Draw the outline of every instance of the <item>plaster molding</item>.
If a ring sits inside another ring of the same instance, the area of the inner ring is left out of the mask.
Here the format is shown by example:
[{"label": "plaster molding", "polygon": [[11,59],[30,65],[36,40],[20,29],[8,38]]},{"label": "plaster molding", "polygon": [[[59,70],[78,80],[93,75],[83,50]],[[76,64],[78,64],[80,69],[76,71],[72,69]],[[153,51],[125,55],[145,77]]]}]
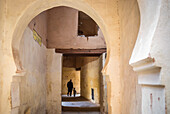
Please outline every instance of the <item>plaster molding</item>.
[{"label": "plaster molding", "polygon": [[161,79],[160,75],[161,67],[157,66],[156,67],[156,63],[154,59],[154,58],[149,57],[147,58],[142,60],[134,63],[130,65],[132,66],[134,71],[138,73],[138,84],[147,85],[161,85]]},{"label": "plaster molding", "polygon": [[15,72],[17,73],[12,77],[19,76],[25,76],[26,72],[27,71],[23,70],[19,72]]},{"label": "plaster molding", "polygon": [[[142,114],[152,114],[154,113],[165,114],[165,86],[161,84],[161,77],[160,73],[161,71],[161,67],[157,66],[154,58],[148,57],[148,58],[140,60],[140,61],[131,64],[131,67],[132,65],[134,71],[138,73],[138,84],[140,84],[142,88],[141,89],[141,97],[142,107],[141,105]],[[154,104],[153,102],[154,100]]]},{"label": "plaster molding", "polygon": [[133,69],[134,71],[139,72],[145,71],[156,68],[155,64],[154,60],[155,61],[153,58],[149,57],[145,59],[143,59],[134,63],[129,64],[133,67]]}]

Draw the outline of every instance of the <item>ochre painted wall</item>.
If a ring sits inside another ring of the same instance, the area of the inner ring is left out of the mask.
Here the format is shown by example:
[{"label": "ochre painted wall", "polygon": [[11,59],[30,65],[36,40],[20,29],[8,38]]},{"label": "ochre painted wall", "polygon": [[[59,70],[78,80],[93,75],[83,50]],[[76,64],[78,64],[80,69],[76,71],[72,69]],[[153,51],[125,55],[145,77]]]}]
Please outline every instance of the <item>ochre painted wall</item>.
[{"label": "ochre painted wall", "polygon": [[[84,57],[83,60],[84,65],[81,68],[81,96],[82,96],[90,100],[95,102],[96,103],[100,103],[100,88],[101,80],[100,82],[101,70],[102,65],[101,62],[101,57]],[[92,87],[94,90],[94,100],[92,100],[91,91]]]},{"label": "ochre painted wall", "polygon": [[75,88],[78,94],[79,92],[80,94],[80,71],[76,71],[76,69],[75,68],[63,67],[62,70],[62,94],[66,95],[68,91],[67,86],[67,82],[70,81],[71,78],[73,83],[73,88]]},{"label": "ochre painted wall", "polygon": [[137,75],[133,70],[133,68],[129,65],[129,61],[135,44],[137,37],[139,29],[140,21],[140,15],[138,5],[136,0],[120,0],[119,3],[120,24],[120,48],[120,58],[121,62],[120,66],[122,89],[122,114],[140,114],[141,112],[141,107],[140,109],[141,104],[140,99],[141,93],[141,89],[137,81]]},{"label": "ochre painted wall", "polygon": [[63,56],[63,67],[76,68],[76,62],[77,64],[76,59],[78,57],[74,56]]}]

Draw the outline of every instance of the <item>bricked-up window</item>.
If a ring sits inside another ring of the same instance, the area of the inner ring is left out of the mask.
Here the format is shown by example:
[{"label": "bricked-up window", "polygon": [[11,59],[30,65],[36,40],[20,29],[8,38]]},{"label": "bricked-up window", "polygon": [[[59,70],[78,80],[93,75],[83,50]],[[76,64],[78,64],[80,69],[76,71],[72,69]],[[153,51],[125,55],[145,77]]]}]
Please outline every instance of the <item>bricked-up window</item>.
[{"label": "bricked-up window", "polygon": [[95,21],[90,17],[84,13],[80,11],[79,10],[78,17],[78,34],[79,36],[83,35],[87,37],[90,36],[97,36],[98,34],[98,30],[99,28]]}]

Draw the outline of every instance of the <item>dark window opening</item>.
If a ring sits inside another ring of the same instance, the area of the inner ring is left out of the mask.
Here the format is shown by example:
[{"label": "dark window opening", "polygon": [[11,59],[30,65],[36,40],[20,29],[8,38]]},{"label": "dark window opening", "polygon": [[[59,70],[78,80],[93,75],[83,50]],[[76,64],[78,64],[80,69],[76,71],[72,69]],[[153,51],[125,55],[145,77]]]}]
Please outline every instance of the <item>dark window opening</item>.
[{"label": "dark window opening", "polygon": [[98,26],[94,20],[90,17],[84,13],[80,11],[79,10],[78,17],[78,35],[81,36],[89,37],[90,36],[97,36],[98,34],[99,27]]},{"label": "dark window opening", "polygon": [[76,71],[80,71],[81,69],[81,67],[77,68],[76,67]]},{"label": "dark window opening", "polygon": [[94,100],[94,89],[92,87],[91,90],[92,100]]}]

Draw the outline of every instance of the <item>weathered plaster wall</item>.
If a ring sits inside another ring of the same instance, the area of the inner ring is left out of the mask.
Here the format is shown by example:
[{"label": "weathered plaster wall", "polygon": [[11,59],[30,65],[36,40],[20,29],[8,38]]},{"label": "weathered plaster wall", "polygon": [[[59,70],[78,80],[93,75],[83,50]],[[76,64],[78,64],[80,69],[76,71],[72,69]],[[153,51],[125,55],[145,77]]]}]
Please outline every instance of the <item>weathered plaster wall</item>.
[{"label": "weathered plaster wall", "polygon": [[42,39],[42,43],[46,46],[47,46],[46,42],[47,38],[47,12],[43,12],[37,16],[33,19],[32,20],[29,24],[30,25],[28,25],[31,30],[33,30],[34,29],[39,35]]},{"label": "weathered plaster wall", "polygon": [[[57,47],[58,43],[55,42],[63,42],[63,41],[68,43],[68,44],[71,42],[67,40],[69,40],[77,35],[77,31],[78,23],[77,24],[78,16],[78,10],[66,7],[58,7],[48,10],[48,47]],[[60,47],[62,47],[62,45],[63,44],[58,44],[61,45]]]},{"label": "weathered plaster wall", "polygon": [[80,48],[91,49],[100,48],[104,48],[106,47],[103,35],[100,29],[99,33],[98,31],[98,36],[90,37],[87,39],[86,37],[82,37],[78,36],[78,10],[72,8],[66,7],[57,7],[47,11],[48,19],[48,44],[48,48],[71,48],[75,49]]},{"label": "weathered plaster wall", "polygon": [[[60,54],[56,54],[54,49],[52,50],[46,49],[46,48],[42,43],[41,47],[33,38],[33,35],[32,30],[28,27],[27,27],[24,33],[23,38],[21,41],[20,52],[25,73],[24,78],[21,78],[21,82],[19,88],[20,97],[19,100],[15,99],[17,94],[18,93],[14,91],[16,87],[16,75],[13,80],[12,87],[12,99],[12,113],[26,113],[41,114],[45,114],[46,112],[52,114],[60,114],[61,112],[61,91],[62,61],[62,55]],[[19,110],[18,112],[18,108],[19,106]],[[30,55],[31,52],[31,57]]]},{"label": "weathered plaster wall", "polygon": [[47,105],[46,103],[47,109],[47,113],[50,114],[61,114],[61,87],[62,87],[61,83],[62,79],[61,80],[62,76],[62,54],[56,53],[55,54],[55,49],[47,49],[47,77],[46,75],[47,83]]},{"label": "weathered plaster wall", "polygon": [[[170,44],[170,23],[169,19],[170,15],[170,0],[163,0],[159,5],[160,11],[159,20],[157,24],[156,29],[154,33],[150,54],[150,56],[154,58],[155,60],[156,66],[162,67],[159,75],[159,81],[160,85],[164,85],[166,87],[162,88],[166,91],[161,92],[164,94],[165,92],[165,111],[166,111],[165,113],[169,114],[170,112],[170,83],[169,85],[170,79],[170,75],[169,77],[170,71]],[[161,96],[163,100],[164,97],[162,96]]]},{"label": "weathered plaster wall", "polygon": [[[25,112],[29,109],[31,113],[44,114],[45,114],[46,110],[46,48],[42,43],[41,47],[33,38],[33,33],[31,29],[27,27],[23,35],[23,37],[20,44],[20,55],[22,63],[25,73],[24,77],[24,81],[25,83],[23,84],[24,88],[21,88],[20,93],[20,101],[19,105],[20,109],[20,113],[24,113]],[[13,107],[14,103],[19,102],[14,100],[15,101],[11,103]]]},{"label": "weathered plaster wall", "polygon": [[[20,51],[19,49],[21,61],[24,72],[23,76],[14,76],[13,79],[11,87],[12,110],[12,114],[19,113],[30,113],[45,114],[46,112],[46,61],[46,39],[47,35],[46,26],[46,13],[42,13],[33,19],[25,30],[23,37],[20,43]],[[42,39],[43,44],[41,46],[34,40],[33,35],[33,29],[35,30]],[[19,79],[23,81],[20,82]]]},{"label": "weathered plaster wall", "polygon": [[[4,21],[5,17],[4,13],[5,11],[5,1],[3,1],[1,0],[0,3],[0,27],[1,25],[0,30],[0,34],[1,32],[0,37],[0,55],[2,55],[2,42],[2,38],[4,38],[4,25],[5,21],[4,23],[5,19]],[[3,102],[1,100],[2,91],[3,89],[2,90],[3,82],[3,78],[1,74],[0,78],[0,102]],[[0,104],[0,114],[1,112],[1,103]],[[0,63],[2,60],[2,56],[0,58]],[[2,72],[0,72],[1,73],[2,75]]]},{"label": "weathered plaster wall", "polygon": [[[82,96],[92,101],[92,97],[91,94],[92,96],[91,90],[93,87],[94,91],[94,102],[96,103],[100,103],[100,86],[101,82],[100,77],[101,76],[102,64],[101,57],[85,57],[83,58],[84,62],[83,62],[84,64],[81,68],[81,96]],[[90,63],[89,61],[90,59]]]},{"label": "weathered plaster wall", "polygon": [[77,93],[80,93],[80,71],[76,71],[76,69],[75,68],[63,67],[62,70],[62,94],[66,95],[68,91],[67,86],[67,82],[70,81],[71,78],[73,83],[73,88],[75,88]]},{"label": "weathered plaster wall", "polygon": [[[15,63],[13,61],[12,53],[10,48],[12,48],[10,44],[11,40],[6,38],[8,37],[8,35],[6,27],[7,29],[9,26],[7,28],[7,23],[8,23],[6,19],[7,17],[7,10],[6,1],[4,0],[0,0],[0,33],[0,68],[1,66],[0,75],[0,113],[10,113],[11,110],[10,87],[12,79],[12,74],[13,76],[16,70],[15,65]],[[11,30],[8,30],[8,32],[11,32]]]},{"label": "weathered plaster wall", "polygon": [[120,0],[119,3],[120,24],[121,25],[120,28],[121,33],[120,34],[120,58],[121,62],[120,67],[121,71],[122,97],[122,114],[140,114],[141,112],[141,103],[140,99],[141,95],[141,89],[137,81],[137,75],[133,70],[133,68],[129,65],[129,61],[135,44],[137,37],[139,29],[140,21],[140,15],[138,5],[136,0]]}]

